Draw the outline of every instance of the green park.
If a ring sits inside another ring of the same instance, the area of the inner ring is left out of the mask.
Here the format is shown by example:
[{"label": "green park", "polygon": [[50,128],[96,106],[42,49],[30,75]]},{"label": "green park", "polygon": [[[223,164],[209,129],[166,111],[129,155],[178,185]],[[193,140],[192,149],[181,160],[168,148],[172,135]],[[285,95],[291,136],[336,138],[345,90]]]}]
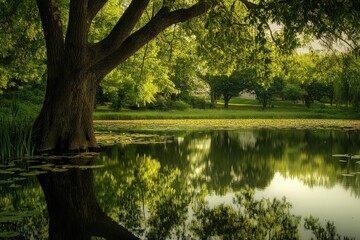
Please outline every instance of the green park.
[{"label": "green park", "polygon": [[305,239],[331,240],[360,239],[360,49],[360,2],[352,0],[37,0],[0,0],[0,239],[48,239],[52,240],[77,239],[183,239]]}]

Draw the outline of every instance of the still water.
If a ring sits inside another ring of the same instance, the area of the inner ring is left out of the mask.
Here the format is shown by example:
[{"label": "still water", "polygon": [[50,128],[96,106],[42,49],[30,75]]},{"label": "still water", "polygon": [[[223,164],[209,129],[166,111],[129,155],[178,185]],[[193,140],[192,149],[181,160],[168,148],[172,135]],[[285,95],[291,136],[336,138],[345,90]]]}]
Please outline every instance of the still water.
[{"label": "still water", "polygon": [[[134,144],[103,146],[100,156],[93,160],[92,167],[70,167],[74,160],[61,160],[63,165],[51,160],[40,164],[28,162],[0,168],[1,189],[0,208],[0,232],[19,233],[26,238],[47,239],[48,231],[59,232],[74,231],[81,222],[98,235],[111,237],[109,230],[101,235],[95,226],[111,226],[113,219],[125,226],[138,236],[151,239],[184,239],[215,235],[214,230],[207,226],[212,215],[212,222],[222,226],[224,231],[228,231],[236,212],[240,209],[244,212],[244,207],[238,204],[237,194],[245,189],[253,192],[253,202],[274,198],[291,203],[289,217],[295,222],[295,216],[302,216],[299,226],[300,239],[308,239],[314,235],[303,227],[305,218],[311,215],[320,219],[320,223],[324,226],[326,221],[334,222],[337,233],[360,240],[360,159],[347,157],[332,156],[338,154],[360,155],[360,134],[355,131],[327,130],[295,130],[247,129],[245,130],[166,133],[167,137],[155,134],[151,141],[140,141]],[[58,223],[69,222],[69,227],[59,228]],[[36,177],[26,173],[32,173],[35,168],[39,173]],[[48,210],[53,220],[48,227]],[[211,212],[206,210],[217,208],[219,212]],[[49,205],[47,210],[45,197]],[[95,219],[101,219],[100,224]],[[38,168],[42,164],[47,166]]]}]

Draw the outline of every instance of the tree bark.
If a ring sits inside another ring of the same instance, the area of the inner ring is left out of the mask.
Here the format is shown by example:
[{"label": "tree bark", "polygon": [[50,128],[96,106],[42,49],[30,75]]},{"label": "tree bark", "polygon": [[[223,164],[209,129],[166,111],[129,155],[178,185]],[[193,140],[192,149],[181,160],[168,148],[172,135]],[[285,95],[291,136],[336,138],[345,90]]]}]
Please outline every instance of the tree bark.
[{"label": "tree bark", "polygon": [[230,99],[232,98],[228,96],[224,96],[224,108],[227,109],[228,109]]},{"label": "tree bark", "polygon": [[37,149],[41,152],[52,152],[56,153],[63,152],[95,151],[99,149],[95,137],[93,127],[93,113],[94,103],[97,85],[96,80],[86,75],[76,76],[76,73],[71,72],[62,77],[59,76],[57,81],[52,85],[48,85],[44,104],[40,113],[34,125],[33,132]]}]

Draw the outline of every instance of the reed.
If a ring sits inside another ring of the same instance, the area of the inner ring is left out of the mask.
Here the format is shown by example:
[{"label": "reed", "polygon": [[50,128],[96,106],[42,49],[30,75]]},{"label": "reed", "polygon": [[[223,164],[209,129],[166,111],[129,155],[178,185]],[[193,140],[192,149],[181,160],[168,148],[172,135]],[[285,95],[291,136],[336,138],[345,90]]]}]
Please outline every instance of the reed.
[{"label": "reed", "polygon": [[32,156],[34,152],[34,145],[32,141],[32,120],[28,119],[13,118],[8,118],[2,117],[0,120],[0,163],[5,164],[11,159],[20,159],[26,156]]}]

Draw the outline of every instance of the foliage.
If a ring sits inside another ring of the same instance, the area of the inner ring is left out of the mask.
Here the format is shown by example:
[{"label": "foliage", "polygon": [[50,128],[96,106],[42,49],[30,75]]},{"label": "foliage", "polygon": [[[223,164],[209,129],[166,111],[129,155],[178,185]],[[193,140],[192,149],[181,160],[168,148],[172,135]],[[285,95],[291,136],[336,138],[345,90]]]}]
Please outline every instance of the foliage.
[{"label": "foliage", "polygon": [[156,98],[156,99],[154,102],[147,105],[147,108],[151,110],[162,110],[160,111],[176,110],[183,111],[190,108],[190,104],[189,106],[186,102],[180,101],[176,101],[169,99],[167,99],[160,95],[159,94]]},{"label": "foliage", "polygon": [[283,90],[283,95],[285,99],[295,102],[302,99],[304,94],[305,94],[304,92],[299,85],[295,84],[288,83]]},{"label": "foliage", "polygon": [[34,146],[32,142],[32,121],[28,119],[6,118],[2,117],[0,120],[0,130],[1,128],[0,137],[0,161],[5,164],[9,159],[14,158],[19,159],[25,156],[32,156],[34,152]]},{"label": "foliage", "polygon": [[345,240],[349,240],[352,239],[345,236],[343,237],[336,233],[336,229],[334,223],[332,222],[327,221],[325,227],[321,226],[319,219],[312,216],[305,218],[304,228],[308,230],[311,230],[315,237],[315,239],[330,240],[341,240],[341,239]]},{"label": "foliage", "polygon": [[39,111],[45,95],[43,86],[36,84],[24,86],[20,89],[6,90],[0,97],[0,115],[7,116],[16,116],[22,118],[35,118]]},{"label": "foliage", "polygon": [[44,60],[46,56],[41,26],[38,14],[37,13],[35,1],[0,1],[0,14],[1,18],[0,27],[0,95],[7,89],[16,89],[28,83],[38,83],[42,80],[46,70],[46,66]]},{"label": "foliage", "polygon": [[195,215],[196,219],[192,221],[192,229],[200,239],[206,239],[210,237],[217,236],[226,239],[241,239],[245,238],[254,239],[296,239],[299,237],[298,232],[298,226],[301,218],[290,213],[291,205],[284,199],[280,200],[276,199],[271,200],[267,199],[257,200],[254,199],[254,191],[248,188],[246,188],[237,193],[234,199],[234,208],[230,206],[222,205],[217,206],[212,209],[205,205],[207,202],[199,202],[195,209]]},{"label": "foliage", "polygon": [[207,109],[212,107],[213,106],[209,103],[208,103],[206,99],[202,97],[192,96],[188,96],[188,97],[184,99],[192,108],[203,109]]},{"label": "foliage", "polygon": [[351,103],[353,107],[356,111],[360,111],[360,88],[359,69],[359,65],[360,61],[359,60],[354,53],[350,53],[342,56],[342,68],[340,72],[339,82],[338,85],[340,89],[337,91],[337,95],[338,99],[343,100],[340,102],[345,102],[346,104]]},{"label": "foliage", "polygon": [[245,69],[245,70],[233,72],[230,76],[223,75],[219,76],[212,76],[208,75],[206,76],[202,76],[202,79],[209,84],[212,100],[212,104],[216,104],[216,100],[222,96],[224,100],[224,107],[228,109],[229,102],[232,98],[239,95],[241,91],[249,90],[250,83],[254,78],[254,74],[250,69]]}]

